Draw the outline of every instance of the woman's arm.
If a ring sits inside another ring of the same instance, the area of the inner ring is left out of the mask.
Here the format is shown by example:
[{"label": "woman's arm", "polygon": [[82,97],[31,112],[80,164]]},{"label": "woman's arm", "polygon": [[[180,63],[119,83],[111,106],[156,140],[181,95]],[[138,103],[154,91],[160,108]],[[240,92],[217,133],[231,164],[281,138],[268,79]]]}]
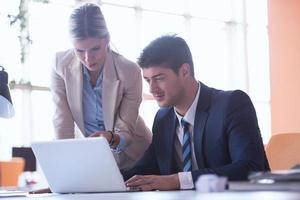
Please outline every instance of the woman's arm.
[{"label": "woman's arm", "polygon": [[58,66],[59,61],[58,63],[59,57],[57,53],[54,65],[52,69],[51,78],[51,90],[54,106],[54,111],[53,122],[55,133],[55,137],[58,139],[70,138],[74,138],[74,122],[72,114],[68,103],[65,84],[62,74],[59,74],[58,69],[62,66]]}]

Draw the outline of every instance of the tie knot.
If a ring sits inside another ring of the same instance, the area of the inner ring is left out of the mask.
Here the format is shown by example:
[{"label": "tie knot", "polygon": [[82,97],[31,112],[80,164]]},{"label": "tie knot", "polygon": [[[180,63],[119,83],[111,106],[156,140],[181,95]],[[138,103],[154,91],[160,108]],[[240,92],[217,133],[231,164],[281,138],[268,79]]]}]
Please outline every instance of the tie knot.
[{"label": "tie knot", "polygon": [[184,129],[187,129],[189,124],[189,123],[182,118],[181,120],[181,124]]}]

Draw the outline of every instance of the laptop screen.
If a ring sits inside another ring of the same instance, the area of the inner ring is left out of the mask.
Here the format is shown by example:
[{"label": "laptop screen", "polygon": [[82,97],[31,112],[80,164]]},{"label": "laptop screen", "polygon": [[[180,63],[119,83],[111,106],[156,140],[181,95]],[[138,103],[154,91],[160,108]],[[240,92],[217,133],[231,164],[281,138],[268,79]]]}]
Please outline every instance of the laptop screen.
[{"label": "laptop screen", "polygon": [[52,192],[61,193],[93,192],[103,192],[122,191],[126,191],[125,183],[106,139],[101,137],[96,138],[67,139],[44,142],[37,142],[32,144],[32,148],[35,155],[48,182],[50,188]]}]

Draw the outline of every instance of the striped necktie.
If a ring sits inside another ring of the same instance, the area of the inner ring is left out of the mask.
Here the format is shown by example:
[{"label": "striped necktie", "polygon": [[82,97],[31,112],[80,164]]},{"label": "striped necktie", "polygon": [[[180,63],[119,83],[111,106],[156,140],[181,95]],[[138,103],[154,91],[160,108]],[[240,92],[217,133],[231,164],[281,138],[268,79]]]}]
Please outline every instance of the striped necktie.
[{"label": "striped necktie", "polygon": [[191,171],[192,169],[192,165],[191,148],[191,134],[189,130],[189,123],[185,121],[182,118],[181,123],[181,124],[183,127],[184,134],[183,135],[182,152],[183,168],[183,172]]}]

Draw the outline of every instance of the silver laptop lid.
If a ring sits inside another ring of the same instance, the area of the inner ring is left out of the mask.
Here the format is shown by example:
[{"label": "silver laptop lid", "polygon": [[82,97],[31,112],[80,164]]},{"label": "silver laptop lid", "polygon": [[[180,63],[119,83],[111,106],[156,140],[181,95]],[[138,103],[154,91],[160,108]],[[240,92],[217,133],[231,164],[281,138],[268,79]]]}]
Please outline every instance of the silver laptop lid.
[{"label": "silver laptop lid", "polygon": [[105,138],[101,137],[97,138],[69,139],[44,142],[38,142],[32,143],[32,148],[35,155],[48,182],[50,188],[52,192],[61,193],[93,192],[103,192],[122,191],[126,191],[126,189],[123,178],[120,172],[109,146]]}]

